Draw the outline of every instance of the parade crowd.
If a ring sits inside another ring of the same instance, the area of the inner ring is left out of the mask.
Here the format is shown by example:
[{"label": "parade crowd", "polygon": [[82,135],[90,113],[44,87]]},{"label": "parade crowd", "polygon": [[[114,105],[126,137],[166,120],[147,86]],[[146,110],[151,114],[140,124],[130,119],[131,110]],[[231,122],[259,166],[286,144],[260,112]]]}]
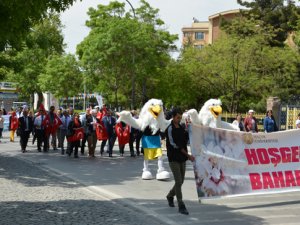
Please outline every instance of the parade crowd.
[{"label": "parade crowd", "polygon": [[[20,136],[20,143],[22,152],[26,152],[27,143],[31,133],[33,137],[31,143],[37,142],[37,150],[47,152],[51,146],[55,150],[61,149],[61,154],[75,155],[73,156],[78,159],[78,153],[85,154],[85,148],[88,147],[88,156],[92,158],[95,157],[96,146],[98,141],[101,141],[100,154],[103,155],[105,146],[107,145],[107,154],[112,158],[113,149],[116,139],[118,139],[120,156],[123,156],[125,145],[129,143],[130,153],[131,157],[139,156],[142,150],[140,147],[140,141],[142,136],[142,132],[122,122],[116,123],[116,116],[112,110],[108,109],[104,104],[102,108],[97,107],[93,108],[87,108],[85,114],[79,117],[79,113],[75,113],[72,107],[66,109],[60,108],[57,110],[52,105],[47,113],[42,103],[37,113],[33,114],[27,106],[20,107],[16,112],[13,108],[8,114],[10,115],[9,120],[10,141],[13,142],[15,135]],[[240,131],[253,132],[258,132],[257,121],[254,115],[254,110],[249,110],[248,115],[244,120],[240,114],[237,114],[236,118],[232,123],[239,127]],[[272,110],[268,110],[264,122],[264,132],[268,133],[278,131],[278,127],[272,114]],[[4,121],[2,115],[7,114],[4,109],[0,110],[0,138],[2,138],[3,125]],[[138,112],[132,109],[131,113],[133,117],[138,118]],[[296,124],[296,128],[300,128],[300,112]],[[65,139],[67,143],[65,147]]]},{"label": "parade crowd", "polygon": [[[104,105],[103,107],[87,108],[85,114],[81,116],[77,113],[71,107],[67,109],[60,108],[57,110],[52,105],[47,113],[42,103],[37,111],[34,115],[27,106],[20,107],[17,112],[13,108],[9,113],[9,121],[10,141],[14,142],[16,135],[20,137],[21,152],[25,153],[30,135],[32,135],[32,144],[37,143],[37,151],[42,152],[48,152],[51,146],[54,151],[60,150],[62,155],[66,154],[78,158],[79,154],[84,155],[87,146],[88,155],[91,159],[95,157],[96,146],[98,141],[101,141],[100,154],[104,155],[105,146],[107,146],[106,152],[110,158],[113,156],[113,149],[116,139],[118,139],[120,157],[124,155],[125,144],[129,144],[131,157],[139,156],[141,152],[140,147],[141,131],[133,128],[127,125],[122,122],[118,123],[116,117],[113,112]],[[2,127],[0,137],[2,136],[3,125],[2,110],[0,110],[0,129]],[[137,111],[131,111],[133,117],[138,117]]]}]

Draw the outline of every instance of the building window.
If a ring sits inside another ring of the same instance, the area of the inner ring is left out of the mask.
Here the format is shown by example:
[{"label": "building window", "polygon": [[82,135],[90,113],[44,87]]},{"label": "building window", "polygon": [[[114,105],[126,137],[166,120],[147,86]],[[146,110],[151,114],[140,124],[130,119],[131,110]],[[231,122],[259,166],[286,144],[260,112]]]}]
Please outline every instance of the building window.
[{"label": "building window", "polygon": [[198,49],[203,49],[204,47],[204,45],[195,45],[194,47]]},{"label": "building window", "polygon": [[203,40],[204,38],[204,32],[195,32],[195,39],[198,40]]},{"label": "building window", "polygon": [[192,35],[191,32],[184,32],[184,37],[190,37]]}]

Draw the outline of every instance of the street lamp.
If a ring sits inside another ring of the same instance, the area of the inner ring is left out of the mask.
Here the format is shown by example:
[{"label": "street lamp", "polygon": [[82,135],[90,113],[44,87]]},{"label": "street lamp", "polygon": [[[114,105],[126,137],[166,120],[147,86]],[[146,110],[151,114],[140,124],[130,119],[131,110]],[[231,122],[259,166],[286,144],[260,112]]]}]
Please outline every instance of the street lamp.
[{"label": "street lamp", "polygon": [[130,6],[133,12],[134,18],[136,18],[135,11],[131,3],[129,2],[131,1],[125,0]]}]

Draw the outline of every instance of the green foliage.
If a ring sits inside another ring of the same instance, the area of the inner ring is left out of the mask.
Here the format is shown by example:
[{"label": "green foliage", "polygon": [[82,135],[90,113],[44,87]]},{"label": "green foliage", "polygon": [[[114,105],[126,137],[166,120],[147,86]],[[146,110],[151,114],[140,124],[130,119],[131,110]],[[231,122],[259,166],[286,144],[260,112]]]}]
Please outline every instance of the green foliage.
[{"label": "green foliage", "polygon": [[60,12],[66,9],[76,1],[74,0],[38,0],[1,0],[0,3],[0,51],[4,50],[6,46],[11,46],[18,49],[22,49],[22,43],[30,29],[33,25],[43,20],[47,15],[49,11]]},{"label": "green foliage", "polygon": [[[132,109],[142,103],[147,98],[152,96],[154,92],[146,91],[154,89],[157,83],[158,75],[166,67],[169,59],[168,51],[175,47],[173,43],[177,36],[171,35],[166,31],[158,28],[164,23],[157,16],[158,10],[151,8],[149,4],[143,1],[141,7],[136,10],[136,18],[125,11],[124,3],[112,2],[108,5],[98,5],[97,9],[89,9],[90,20],[86,22],[86,25],[91,28],[90,34],[77,47],[77,53],[84,67],[90,74],[94,83],[98,84],[95,91],[104,93],[110,100],[113,95],[115,105],[119,106],[120,96],[123,96],[122,104],[130,103]],[[132,96],[129,98],[124,98],[124,96]],[[132,90],[130,94],[128,90]]]},{"label": "green foliage", "polygon": [[39,78],[43,74],[45,74],[45,70],[47,63],[49,57],[54,54],[61,54],[63,51],[63,37],[61,31],[61,24],[58,15],[50,14],[49,16],[39,23],[33,26],[32,30],[27,36],[24,42],[24,46],[21,50],[17,52],[15,58],[14,73],[9,74],[8,79],[12,81],[16,82],[21,95],[28,98],[35,92],[39,93],[42,91],[38,82]]},{"label": "green foliage", "polygon": [[293,31],[297,25],[297,21],[299,17],[300,9],[296,6],[295,1],[289,0],[290,1],[280,0],[258,0],[250,1],[237,0],[237,2],[243,6],[248,7],[249,11],[244,13],[244,16],[253,17],[253,16],[258,20],[262,21],[264,26],[272,26],[275,32],[275,37],[269,41],[272,46],[284,46],[284,42],[285,42],[288,36],[289,32]]},{"label": "green foliage", "polygon": [[74,96],[78,94],[81,86],[83,82],[83,75],[76,60],[75,56],[69,54],[64,56],[56,55],[51,56],[47,63],[45,70],[45,73],[38,77],[38,82],[41,88],[41,90],[45,92],[48,91],[58,98],[65,97]]},{"label": "green foliage", "polygon": [[224,27],[227,32],[212,45],[207,46],[203,49],[187,48],[184,49],[180,58],[169,70],[164,96],[174,104],[175,100],[168,96],[175,96],[184,106],[200,108],[203,103],[210,98],[221,98],[224,110],[231,112],[246,112],[249,108],[253,108],[259,111],[265,111],[266,99],[270,96],[276,96],[280,97],[282,101],[286,101],[294,94],[299,92],[299,68],[298,70],[299,54],[289,47],[282,48],[276,47],[271,47],[268,43],[268,39],[272,38],[273,33],[264,27],[258,26],[254,20],[248,20],[244,18],[239,18]]}]

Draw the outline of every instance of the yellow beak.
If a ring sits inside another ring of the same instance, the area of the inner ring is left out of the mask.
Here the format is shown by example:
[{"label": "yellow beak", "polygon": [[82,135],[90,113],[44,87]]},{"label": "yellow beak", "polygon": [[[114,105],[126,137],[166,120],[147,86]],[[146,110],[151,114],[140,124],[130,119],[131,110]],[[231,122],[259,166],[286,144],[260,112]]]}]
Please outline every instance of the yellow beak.
[{"label": "yellow beak", "polygon": [[151,106],[149,109],[149,111],[154,118],[156,119],[159,115],[161,113],[162,109],[160,105],[154,105],[156,106]]},{"label": "yellow beak", "polygon": [[222,107],[220,106],[213,106],[215,107],[212,107],[211,106],[210,111],[215,118],[217,118],[222,112]]}]

